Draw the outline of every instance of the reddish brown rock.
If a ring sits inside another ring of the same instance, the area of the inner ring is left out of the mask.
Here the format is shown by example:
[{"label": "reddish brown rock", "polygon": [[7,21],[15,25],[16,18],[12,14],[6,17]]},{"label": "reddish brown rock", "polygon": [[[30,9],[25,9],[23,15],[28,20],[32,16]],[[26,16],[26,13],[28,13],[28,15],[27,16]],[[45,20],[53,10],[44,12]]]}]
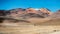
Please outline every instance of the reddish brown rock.
[{"label": "reddish brown rock", "polygon": [[25,10],[27,11],[25,12],[30,13],[37,13],[37,11],[36,10],[32,8],[29,8]]},{"label": "reddish brown rock", "polygon": [[41,12],[45,13],[49,15],[51,15],[51,14],[50,10],[45,8],[41,8],[40,11]]}]

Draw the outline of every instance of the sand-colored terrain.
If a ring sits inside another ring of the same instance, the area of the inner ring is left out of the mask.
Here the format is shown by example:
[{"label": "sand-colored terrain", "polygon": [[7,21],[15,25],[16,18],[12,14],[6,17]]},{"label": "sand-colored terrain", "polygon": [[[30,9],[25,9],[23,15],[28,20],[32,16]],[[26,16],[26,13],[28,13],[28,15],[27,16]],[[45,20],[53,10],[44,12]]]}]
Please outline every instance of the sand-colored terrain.
[{"label": "sand-colored terrain", "polygon": [[[0,26],[0,34],[51,34],[57,32],[58,32],[60,31],[60,27],[59,23],[60,25],[60,20],[51,20],[46,18],[42,19],[38,18],[32,18],[27,20],[31,22],[30,23],[22,22],[13,23],[6,20],[4,21],[5,22],[0,24],[1,25],[3,26]],[[54,23],[55,25],[53,25]],[[56,24],[57,24],[58,25],[56,25]],[[59,34],[60,34],[60,33],[59,33]]]},{"label": "sand-colored terrain", "polygon": [[[0,27],[0,33],[7,34],[47,34],[55,32],[59,32],[60,30],[60,26],[42,26],[30,24],[20,24],[22,25],[18,24],[12,24],[16,26],[9,26],[11,25],[6,26],[6,25],[2,27]],[[8,24],[9,24],[9,23],[8,22]],[[18,25],[18,26],[17,27],[17,25]]]}]

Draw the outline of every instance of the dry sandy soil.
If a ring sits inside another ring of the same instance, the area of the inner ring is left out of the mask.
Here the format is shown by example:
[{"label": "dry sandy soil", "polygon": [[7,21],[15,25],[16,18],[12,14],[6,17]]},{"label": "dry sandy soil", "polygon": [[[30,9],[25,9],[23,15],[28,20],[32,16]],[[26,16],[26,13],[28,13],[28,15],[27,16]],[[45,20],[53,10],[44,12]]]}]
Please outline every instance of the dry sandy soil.
[{"label": "dry sandy soil", "polygon": [[[8,21],[4,21],[4,23],[0,24],[3,26],[0,26],[0,34],[55,34],[57,32],[60,32],[60,27],[59,23],[60,25],[60,20],[51,20],[46,18],[44,19],[34,18],[30,18],[32,19],[27,19],[31,22],[30,23],[26,23],[22,22],[24,23],[20,22],[16,23],[11,23]],[[8,24],[8,22],[9,22],[9,23]],[[42,25],[41,26],[41,24],[42,24]],[[57,24],[57,25],[56,26],[56,24]],[[60,33],[59,33],[59,34],[60,34]]]}]

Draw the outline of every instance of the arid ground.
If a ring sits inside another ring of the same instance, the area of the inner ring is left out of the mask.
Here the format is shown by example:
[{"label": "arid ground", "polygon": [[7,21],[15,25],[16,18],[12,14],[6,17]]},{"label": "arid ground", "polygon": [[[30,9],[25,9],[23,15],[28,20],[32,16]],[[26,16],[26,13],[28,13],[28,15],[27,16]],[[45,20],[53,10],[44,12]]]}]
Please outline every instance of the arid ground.
[{"label": "arid ground", "polygon": [[[31,22],[28,23],[24,22],[20,22],[14,23],[10,22],[7,20],[3,21],[5,22],[0,24],[1,25],[3,26],[0,26],[0,34],[54,34],[55,32],[59,32],[60,31],[60,20],[58,19],[51,19],[53,20],[45,18],[44,19],[36,18],[32,18],[27,20]],[[59,33],[59,34],[60,34],[60,33]]]}]

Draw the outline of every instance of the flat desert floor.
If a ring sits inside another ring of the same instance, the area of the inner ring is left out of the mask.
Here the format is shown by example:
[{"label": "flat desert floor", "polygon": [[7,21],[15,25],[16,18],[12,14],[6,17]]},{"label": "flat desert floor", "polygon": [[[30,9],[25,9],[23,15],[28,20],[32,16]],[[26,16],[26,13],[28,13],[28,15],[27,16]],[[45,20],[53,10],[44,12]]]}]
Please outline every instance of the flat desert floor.
[{"label": "flat desert floor", "polygon": [[[10,23],[12,24],[7,23],[5,26],[1,26],[0,29],[0,34],[48,34],[58,32],[60,31],[60,26],[43,26],[31,24],[25,24],[27,23],[24,24],[20,23],[22,24],[18,24],[14,23],[16,24]],[[8,24],[10,25],[7,25]],[[13,25],[15,26],[12,26]]]}]

